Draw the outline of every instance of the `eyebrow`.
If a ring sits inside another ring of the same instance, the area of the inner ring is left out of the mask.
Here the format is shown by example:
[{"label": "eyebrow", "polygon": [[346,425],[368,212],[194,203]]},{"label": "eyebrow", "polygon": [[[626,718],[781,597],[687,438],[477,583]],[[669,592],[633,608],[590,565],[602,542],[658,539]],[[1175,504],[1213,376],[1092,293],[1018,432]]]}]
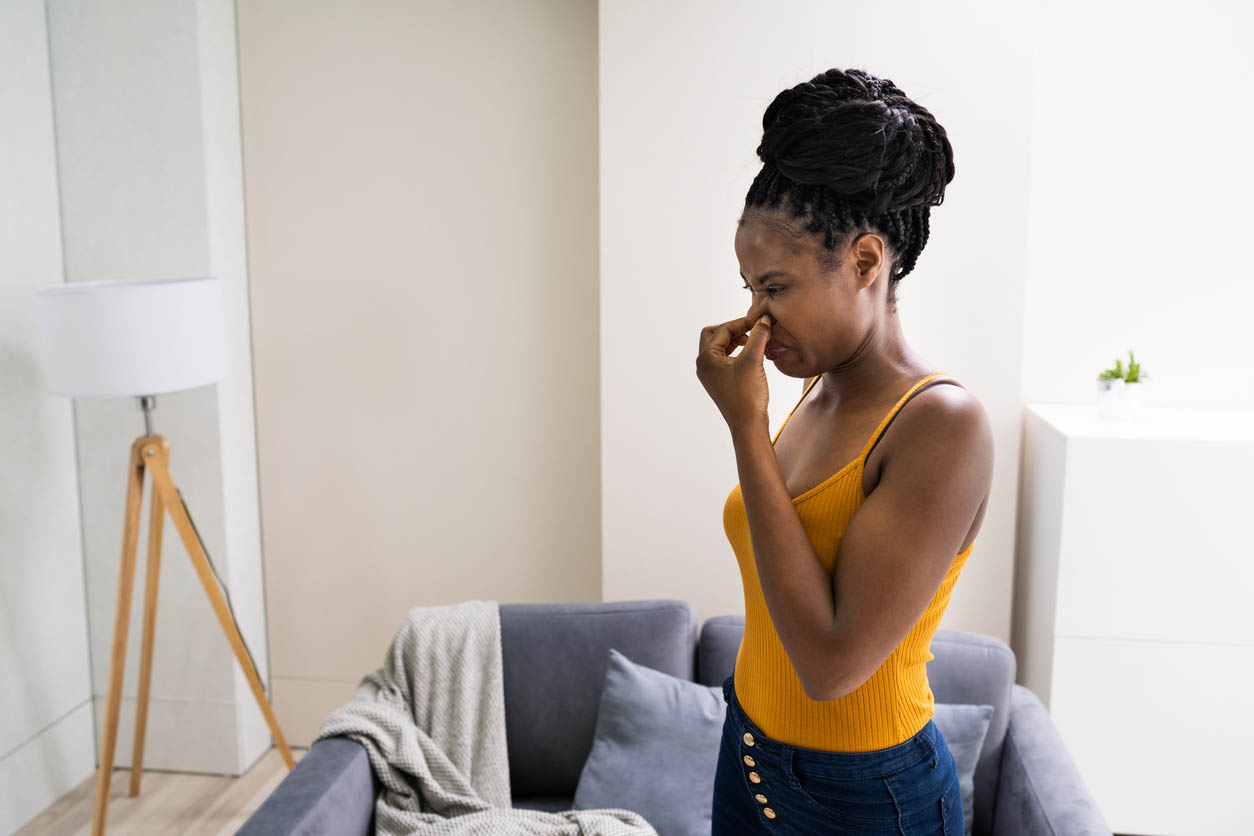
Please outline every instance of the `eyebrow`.
[{"label": "eyebrow", "polygon": [[[771,278],[779,276],[790,276],[791,274],[786,271],[780,270],[772,270],[762,274],[758,279],[760,285],[764,283]],[[743,273],[739,273],[741,278],[748,282]]]}]

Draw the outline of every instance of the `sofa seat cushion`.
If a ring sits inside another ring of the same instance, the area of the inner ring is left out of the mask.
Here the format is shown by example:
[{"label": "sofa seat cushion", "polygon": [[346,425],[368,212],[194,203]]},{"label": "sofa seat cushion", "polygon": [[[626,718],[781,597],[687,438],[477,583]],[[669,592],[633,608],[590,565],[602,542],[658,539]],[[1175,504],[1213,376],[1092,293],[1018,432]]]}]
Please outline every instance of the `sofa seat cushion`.
[{"label": "sofa seat cushion", "polygon": [[563,812],[573,809],[573,796],[528,796],[512,799],[512,807],[518,809],[527,809],[548,812]]}]

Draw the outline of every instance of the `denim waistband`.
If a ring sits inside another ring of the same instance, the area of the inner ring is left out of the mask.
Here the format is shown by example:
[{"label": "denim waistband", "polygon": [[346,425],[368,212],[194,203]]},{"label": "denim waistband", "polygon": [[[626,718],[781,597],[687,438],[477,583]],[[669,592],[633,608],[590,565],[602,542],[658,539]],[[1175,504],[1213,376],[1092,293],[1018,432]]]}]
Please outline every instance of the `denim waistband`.
[{"label": "denim waistband", "polygon": [[792,745],[768,737],[745,713],[735,694],[733,675],[726,678],[722,685],[724,697],[730,708],[730,715],[738,738],[748,731],[753,737],[753,751],[778,763],[791,765],[800,764],[822,771],[827,777],[855,779],[885,776],[907,768],[927,759],[936,762],[937,750],[934,735],[939,734],[932,719],[913,737],[899,744],[887,748],[865,752],[837,752]]}]

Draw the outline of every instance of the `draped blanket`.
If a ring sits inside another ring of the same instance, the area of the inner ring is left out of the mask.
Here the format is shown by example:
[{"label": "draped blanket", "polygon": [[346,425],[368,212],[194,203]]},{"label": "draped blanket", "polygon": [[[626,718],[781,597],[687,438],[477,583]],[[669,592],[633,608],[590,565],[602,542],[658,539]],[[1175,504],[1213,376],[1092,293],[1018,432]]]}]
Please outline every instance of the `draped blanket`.
[{"label": "draped blanket", "polygon": [[657,836],[656,830],[638,813],[619,808],[552,812],[512,808],[505,723],[499,611],[497,602],[473,600],[446,606],[416,607],[410,611],[393,638],[382,667],[361,680],[350,700],[326,717],[314,740],[335,735],[348,736],[365,746],[373,770],[383,786],[375,806],[376,834],[399,836]]}]

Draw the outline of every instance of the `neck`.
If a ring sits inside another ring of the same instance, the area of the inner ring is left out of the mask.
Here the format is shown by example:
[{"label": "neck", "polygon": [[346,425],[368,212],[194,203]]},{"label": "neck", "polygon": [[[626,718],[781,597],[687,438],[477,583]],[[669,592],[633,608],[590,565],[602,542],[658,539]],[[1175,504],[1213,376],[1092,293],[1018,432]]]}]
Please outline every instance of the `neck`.
[{"label": "neck", "polygon": [[814,395],[820,395],[823,402],[834,408],[842,405],[846,407],[873,402],[879,399],[886,390],[895,390],[903,378],[920,375],[927,364],[906,344],[898,315],[892,312],[884,318],[877,327],[872,329],[849,357],[839,365],[822,373],[822,379]]}]

